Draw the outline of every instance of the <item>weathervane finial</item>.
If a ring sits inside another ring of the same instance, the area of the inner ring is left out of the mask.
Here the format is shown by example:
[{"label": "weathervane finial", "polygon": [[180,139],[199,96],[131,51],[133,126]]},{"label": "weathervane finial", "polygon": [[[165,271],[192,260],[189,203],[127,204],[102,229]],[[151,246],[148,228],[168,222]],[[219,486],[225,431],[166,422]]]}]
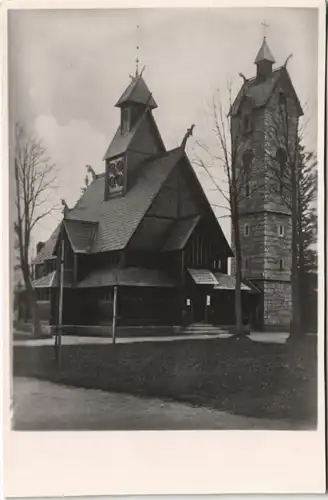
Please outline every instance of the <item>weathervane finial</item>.
[{"label": "weathervane finial", "polygon": [[266,36],[266,29],[269,28],[269,24],[267,24],[264,20],[261,24],[263,27],[263,37],[265,40]]},{"label": "weathervane finial", "polygon": [[135,72],[136,79],[139,75],[139,48],[138,39],[139,25],[137,25],[137,40],[136,51],[137,55],[136,60],[136,74]]}]

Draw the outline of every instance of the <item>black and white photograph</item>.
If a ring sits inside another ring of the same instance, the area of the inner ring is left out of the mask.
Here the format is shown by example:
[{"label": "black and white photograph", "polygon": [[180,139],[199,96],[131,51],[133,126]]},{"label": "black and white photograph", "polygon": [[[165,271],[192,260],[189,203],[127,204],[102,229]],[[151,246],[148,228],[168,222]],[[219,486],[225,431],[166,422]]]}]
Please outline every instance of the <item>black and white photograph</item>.
[{"label": "black and white photograph", "polygon": [[13,431],[89,431],[262,430],[316,431],[318,408],[318,222],[318,171],[324,168],[318,154],[318,9],[312,8],[251,8],[157,9],[19,9],[8,11],[9,216],[10,246],[12,380],[11,387]]},{"label": "black and white photograph", "polygon": [[269,493],[317,493],[325,490],[324,310],[324,65],[325,26],[323,1],[273,6],[213,2],[211,6],[143,4],[96,2],[46,2],[14,0],[3,9],[3,92],[1,176],[3,235],[0,260],[3,291],[3,370],[5,495],[9,497],[170,494]]}]

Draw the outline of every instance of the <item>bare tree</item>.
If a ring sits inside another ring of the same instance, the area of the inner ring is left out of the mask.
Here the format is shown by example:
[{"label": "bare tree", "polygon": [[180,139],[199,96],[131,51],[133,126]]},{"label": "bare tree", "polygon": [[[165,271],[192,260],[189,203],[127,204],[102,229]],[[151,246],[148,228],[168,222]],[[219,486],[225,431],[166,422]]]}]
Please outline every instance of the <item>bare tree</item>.
[{"label": "bare tree", "polygon": [[16,124],[15,131],[15,173],[16,195],[17,218],[14,226],[18,241],[20,265],[26,290],[27,300],[28,300],[33,322],[34,334],[38,335],[42,334],[38,310],[36,296],[31,277],[30,258],[31,235],[36,225],[43,219],[50,214],[57,208],[48,199],[51,190],[55,187],[56,175],[55,165],[51,162],[46,150],[41,141],[33,135],[28,133],[22,124]]},{"label": "bare tree", "polygon": [[[200,140],[196,141],[199,150],[195,156],[194,163],[208,174],[214,185],[227,204],[220,207],[228,210],[231,221],[234,252],[235,280],[235,314],[236,336],[241,336],[247,333],[243,323],[243,318],[241,294],[242,272],[242,248],[240,231],[241,207],[254,191],[263,190],[263,182],[259,181],[255,186],[249,183],[251,166],[254,158],[252,151],[247,149],[243,135],[244,130],[240,127],[234,127],[233,122],[229,123],[229,115],[223,106],[219,91],[213,98],[212,109],[213,131],[216,147],[211,147]],[[229,111],[232,107],[232,93],[231,84],[228,84],[229,102]],[[223,172],[223,179],[216,176],[217,172]]]}]

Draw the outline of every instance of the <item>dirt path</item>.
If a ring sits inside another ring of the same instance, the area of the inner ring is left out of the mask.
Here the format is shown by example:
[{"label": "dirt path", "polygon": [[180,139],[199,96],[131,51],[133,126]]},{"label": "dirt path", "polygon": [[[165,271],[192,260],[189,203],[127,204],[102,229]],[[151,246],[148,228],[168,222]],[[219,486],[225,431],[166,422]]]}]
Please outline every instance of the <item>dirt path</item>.
[{"label": "dirt path", "polygon": [[14,429],[19,430],[187,430],[230,429],[292,429],[292,425],[281,421],[266,420],[233,415],[223,412],[205,408],[196,408],[186,404],[163,401],[159,399],[146,399],[125,394],[111,393],[90,389],[72,388],[30,378],[14,378]]}]

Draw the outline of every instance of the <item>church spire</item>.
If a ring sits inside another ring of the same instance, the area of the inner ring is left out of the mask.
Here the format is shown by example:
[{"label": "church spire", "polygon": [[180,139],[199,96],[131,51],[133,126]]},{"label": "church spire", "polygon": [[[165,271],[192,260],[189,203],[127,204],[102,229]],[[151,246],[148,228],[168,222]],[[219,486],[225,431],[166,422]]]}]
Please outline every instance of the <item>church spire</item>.
[{"label": "church spire", "polygon": [[257,66],[257,78],[261,80],[265,79],[272,74],[272,66],[275,62],[274,58],[270,50],[266,40],[266,36],[264,36],[262,44],[254,62]]},{"label": "church spire", "polygon": [[261,62],[262,61],[268,61],[272,63],[272,64],[275,63],[274,57],[273,56],[270,50],[266,40],[266,37],[264,36],[262,44],[260,49],[255,60],[255,64],[257,64]]}]

